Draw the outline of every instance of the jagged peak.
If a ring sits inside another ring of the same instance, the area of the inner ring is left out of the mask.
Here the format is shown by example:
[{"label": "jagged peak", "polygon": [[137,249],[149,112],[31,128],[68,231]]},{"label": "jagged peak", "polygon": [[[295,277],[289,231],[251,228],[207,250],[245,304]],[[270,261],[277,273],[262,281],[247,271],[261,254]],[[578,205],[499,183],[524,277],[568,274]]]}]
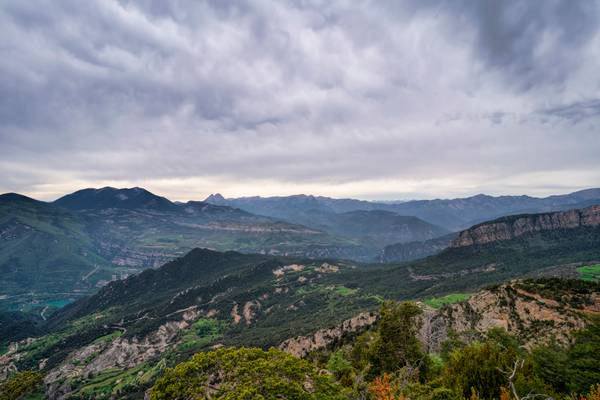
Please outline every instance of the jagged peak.
[{"label": "jagged peak", "polygon": [[203,201],[206,202],[219,202],[224,201],[226,200],[224,196],[220,193],[214,193],[216,194],[211,194]]}]

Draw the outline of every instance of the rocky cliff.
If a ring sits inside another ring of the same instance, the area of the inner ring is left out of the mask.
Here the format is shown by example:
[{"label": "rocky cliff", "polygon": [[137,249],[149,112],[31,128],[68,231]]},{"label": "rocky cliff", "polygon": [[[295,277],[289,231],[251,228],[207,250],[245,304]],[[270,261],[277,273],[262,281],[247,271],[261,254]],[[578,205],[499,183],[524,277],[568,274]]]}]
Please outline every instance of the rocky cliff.
[{"label": "rocky cliff", "polygon": [[512,216],[504,217],[493,221],[480,224],[472,227],[459,233],[458,237],[453,241],[451,247],[461,247],[485,244],[500,241],[513,239],[523,235],[537,232],[567,229],[573,229],[581,227],[596,227],[600,225],[600,205],[596,205],[583,209],[578,209],[560,212]]},{"label": "rocky cliff", "polygon": [[568,343],[571,331],[585,328],[588,315],[597,315],[600,311],[600,292],[597,287],[593,289],[585,288],[581,289],[565,286],[564,282],[557,279],[534,281],[518,281],[481,291],[470,297],[467,301],[449,305],[437,311],[424,313],[425,323],[421,333],[423,342],[429,351],[439,351],[441,343],[447,338],[448,332],[453,331],[464,336],[483,334],[493,328],[501,328],[514,335],[527,347],[542,343],[555,339],[560,343]]},{"label": "rocky cliff", "polygon": [[[587,316],[600,314],[600,291],[597,285],[585,283],[571,284],[578,281],[566,281],[558,279],[542,279],[538,280],[517,281],[480,291],[463,302],[447,305],[438,310],[419,303],[424,311],[422,315],[423,323],[419,336],[424,348],[430,352],[440,352],[441,344],[448,338],[449,332],[454,332],[468,341],[481,336],[493,328],[501,328],[515,336],[527,347],[546,342],[554,338],[560,343],[568,343],[572,331],[584,328],[588,320]],[[313,351],[333,347],[347,337],[370,328],[378,320],[377,313],[363,313],[332,328],[318,330],[314,334],[286,340],[278,347],[293,355],[304,357]]]},{"label": "rocky cliff", "polygon": [[377,314],[365,312],[343,322],[339,325],[328,329],[322,329],[317,331],[311,335],[292,338],[285,341],[279,346],[280,349],[291,354],[302,358],[312,351],[328,347],[334,344],[347,335],[359,332],[369,327],[374,324],[377,318]]}]

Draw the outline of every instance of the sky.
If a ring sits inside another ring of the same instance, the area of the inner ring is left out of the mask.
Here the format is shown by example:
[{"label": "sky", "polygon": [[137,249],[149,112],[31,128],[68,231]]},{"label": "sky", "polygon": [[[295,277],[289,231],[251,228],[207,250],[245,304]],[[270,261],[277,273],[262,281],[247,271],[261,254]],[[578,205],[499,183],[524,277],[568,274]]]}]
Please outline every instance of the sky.
[{"label": "sky", "polygon": [[83,187],[143,187],[174,200],[201,199],[216,191],[228,196],[309,194],[382,200],[469,196],[479,193],[547,196],[600,185],[600,0],[534,0],[512,1],[480,0],[266,1],[68,0],[0,1],[0,192],[17,192],[48,201]]}]

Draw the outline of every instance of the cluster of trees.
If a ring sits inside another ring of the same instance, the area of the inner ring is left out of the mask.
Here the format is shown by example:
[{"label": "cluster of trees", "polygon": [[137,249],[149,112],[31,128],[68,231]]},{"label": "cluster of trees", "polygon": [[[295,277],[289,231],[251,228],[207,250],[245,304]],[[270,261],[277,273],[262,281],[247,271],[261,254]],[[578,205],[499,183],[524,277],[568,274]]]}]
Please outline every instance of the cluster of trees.
[{"label": "cluster of trees", "polygon": [[278,399],[315,400],[340,400],[347,399],[344,388],[307,361],[295,357],[276,349],[265,351],[255,348],[225,348],[203,353],[198,353],[189,360],[169,370],[155,383],[150,393],[150,400],[198,399],[229,400],[274,400]]},{"label": "cluster of trees", "polygon": [[40,398],[41,400],[41,391],[43,383],[42,375],[38,372],[28,371],[22,371],[24,372],[19,372],[13,375],[0,385],[0,400],[14,400],[21,399],[26,400]]},{"label": "cluster of trees", "polygon": [[475,340],[465,341],[453,334],[443,345],[440,354],[428,354],[424,352],[417,336],[420,326],[420,308],[412,302],[401,303],[387,302],[382,307],[380,321],[376,329],[363,334],[351,343],[340,347],[329,355],[325,362],[323,355],[315,357],[330,370],[338,383],[351,390],[354,398],[384,400],[409,399],[413,400],[472,399],[488,399],[519,400],[573,398],[586,396],[590,400],[600,400],[600,363],[596,357],[600,352],[600,320],[591,321],[587,328],[575,334],[571,345],[565,347],[554,343],[528,350],[521,346],[516,338],[499,329],[492,329],[486,335]]},{"label": "cluster of trees", "polygon": [[573,343],[566,347],[554,343],[529,350],[522,347],[516,338],[499,329],[490,330],[486,335],[467,341],[454,334],[443,345],[440,354],[429,354],[424,351],[417,335],[421,327],[421,309],[413,302],[387,302],[382,305],[377,327],[330,351],[315,354],[308,360],[301,360],[274,349],[268,351],[244,348],[226,348],[196,355],[189,361],[169,370],[151,389],[151,399],[275,399],[440,400],[482,399],[521,400],[572,398],[600,400],[600,363],[596,360],[600,350],[600,321],[593,321],[588,328],[575,334]]},{"label": "cluster of trees", "polygon": [[[276,400],[463,400],[526,400],[563,399],[600,400],[600,320],[591,320],[587,328],[575,333],[569,346],[552,343],[530,349],[523,348],[516,338],[499,329],[492,329],[482,336],[469,335],[470,340],[452,333],[438,355],[424,352],[418,336],[421,326],[421,309],[413,302],[386,302],[381,306],[379,322],[376,327],[331,350],[314,354],[308,359],[299,359],[276,349],[265,351],[255,348],[233,347],[195,354],[190,360],[170,369],[156,381],[149,393],[151,399]],[[0,386],[0,399],[31,399],[26,394],[40,391],[42,379],[39,373],[25,371],[17,374]]]}]

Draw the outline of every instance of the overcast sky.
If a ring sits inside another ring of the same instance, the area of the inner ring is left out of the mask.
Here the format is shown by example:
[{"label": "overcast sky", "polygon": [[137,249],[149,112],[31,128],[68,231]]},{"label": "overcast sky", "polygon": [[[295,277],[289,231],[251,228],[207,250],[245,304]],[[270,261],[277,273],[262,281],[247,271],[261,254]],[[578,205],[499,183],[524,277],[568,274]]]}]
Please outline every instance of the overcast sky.
[{"label": "overcast sky", "polygon": [[398,199],[466,196],[478,193],[547,195],[600,186],[600,3],[592,0],[452,1],[213,1],[7,0],[0,2],[0,192],[14,191],[49,200],[79,188],[110,185],[119,187],[142,186],[174,200],[200,199],[217,191],[228,197],[303,193],[371,199]]}]

